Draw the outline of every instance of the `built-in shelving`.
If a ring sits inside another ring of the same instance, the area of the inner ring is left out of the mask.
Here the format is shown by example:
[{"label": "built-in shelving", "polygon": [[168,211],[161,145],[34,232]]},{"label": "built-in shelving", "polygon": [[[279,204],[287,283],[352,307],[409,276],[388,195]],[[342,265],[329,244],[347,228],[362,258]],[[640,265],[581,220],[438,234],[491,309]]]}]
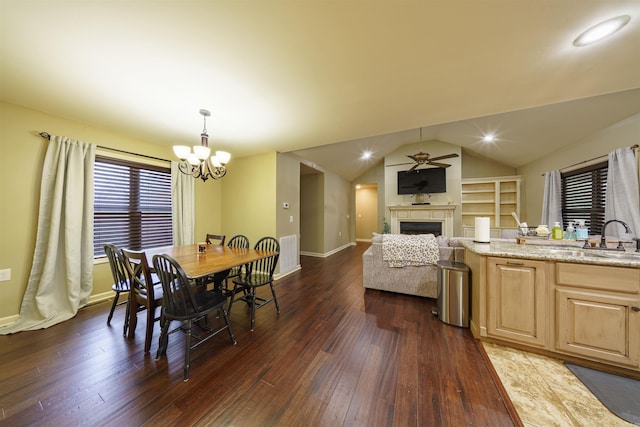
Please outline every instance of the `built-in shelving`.
[{"label": "built-in shelving", "polygon": [[506,176],[500,177],[469,179],[462,179],[461,208],[463,235],[470,237],[474,236],[475,217],[490,217],[491,237],[500,237],[500,229],[505,228],[516,228],[517,224],[512,215],[513,211],[520,217],[520,192],[521,176]]}]

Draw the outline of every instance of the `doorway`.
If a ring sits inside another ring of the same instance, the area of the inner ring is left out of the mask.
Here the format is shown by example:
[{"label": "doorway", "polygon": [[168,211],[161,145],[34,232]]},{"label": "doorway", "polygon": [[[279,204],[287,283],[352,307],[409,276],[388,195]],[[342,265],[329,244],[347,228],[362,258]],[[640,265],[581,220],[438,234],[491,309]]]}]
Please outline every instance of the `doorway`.
[{"label": "doorway", "polygon": [[355,210],[356,214],[355,225],[355,233],[356,241],[371,242],[373,232],[378,232],[377,226],[378,222],[378,191],[377,184],[360,184],[356,186],[355,197]]},{"label": "doorway", "polygon": [[324,254],[324,174],[320,171],[301,163],[300,164],[300,252],[306,254]]}]

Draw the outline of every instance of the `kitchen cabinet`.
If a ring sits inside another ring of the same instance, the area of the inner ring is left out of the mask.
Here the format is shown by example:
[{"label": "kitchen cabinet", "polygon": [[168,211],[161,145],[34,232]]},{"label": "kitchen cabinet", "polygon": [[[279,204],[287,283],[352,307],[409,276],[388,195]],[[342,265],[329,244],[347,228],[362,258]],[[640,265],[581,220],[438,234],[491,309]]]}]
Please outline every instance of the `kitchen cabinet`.
[{"label": "kitchen cabinet", "polygon": [[574,264],[568,263],[557,263],[556,270],[555,305],[556,310],[555,351],[636,369],[640,367],[640,273],[639,269]]},{"label": "kitchen cabinet", "polygon": [[617,372],[640,379],[640,257],[632,254],[617,258],[618,253],[595,250],[570,250],[547,245],[525,245],[508,242],[476,243],[471,240],[461,240],[460,244],[465,247],[465,260],[471,271],[471,311],[470,328],[474,337],[571,361],[582,360],[595,368]]},{"label": "kitchen cabinet", "polygon": [[546,266],[544,261],[522,259],[489,257],[487,271],[487,336],[542,348],[548,348],[547,322],[548,318],[546,311],[548,306],[546,302],[548,293]]}]

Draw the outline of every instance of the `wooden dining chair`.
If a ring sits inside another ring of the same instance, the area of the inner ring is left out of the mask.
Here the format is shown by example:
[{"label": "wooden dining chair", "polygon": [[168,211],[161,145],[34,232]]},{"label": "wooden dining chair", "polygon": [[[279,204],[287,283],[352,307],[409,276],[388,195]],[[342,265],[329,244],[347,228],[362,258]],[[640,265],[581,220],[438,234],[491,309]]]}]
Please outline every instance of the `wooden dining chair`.
[{"label": "wooden dining chair", "polygon": [[[188,381],[190,368],[190,353],[192,349],[224,330],[228,330],[231,342],[234,346],[236,342],[226,310],[226,298],[221,293],[212,291],[202,292],[194,292],[191,284],[178,262],[167,254],[153,256],[153,264],[162,284],[164,294],[163,301],[163,313],[161,323],[161,331],[156,360],[165,355],[168,346],[169,326],[173,320],[184,322],[180,329],[186,334],[183,375],[183,381]],[[225,325],[215,330],[210,329],[207,321],[203,329],[207,334],[201,337],[192,333],[194,322],[207,316],[213,309],[222,312]],[[197,341],[192,344],[192,337]]]},{"label": "wooden dining chair", "polygon": [[223,246],[225,242],[226,238],[226,235],[212,234],[207,234],[206,237],[206,242],[207,244],[218,245]]},{"label": "wooden dining chair", "polygon": [[114,282],[111,289],[115,292],[115,294],[107,321],[107,325],[110,325],[115,309],[117,305],[126,304],[126,310],[124,322],[123,335],[126,336],[129,323],[129,307],[128,300],[119,301],[121,293],[129,293],[130,290],[129,279],[125,265],[125,261],[121,251],[113,244],[104,244],[104,250],[109,262]]},{"label": "wooden dining chair", "polygon": [[137,312],[147,310],[146,329],[144,351],[146,353],[150,351],[151,343],[155,321],[159,320],[161,316],[156,316],[156,309],[162,306],[163,294],[163,289],[156,276],[152,274],[144,251],[134,251],[126,249],[121,249],[123,254],[129,278],[130,287],[129,300],[129,338],[133,337],[137,323]]},{"label": "wooden dining chair", "polygon": [[[280,248],[278,240],[272,237],[262,237],[255,245],[253,249],[274,252],[277,254],[254,261],[245,266],[245,272],[233,280],[234,286],[231,294],[231,298],[228,311],[230,312],[234,302],[238,300],[244,301],[249,305],[251,313],[251,331],[254,331],[255,315],[256,308],[260,308],[273,301],[275,305],[278,315],[280,310],[273,284],[273,275],[278,261]],[[256,290],[261,287],[269,285],[271,292],[271,298],[264,298],[256,296]],[[241,292],[242,296],[236,297]]]},{"label": "wooden dining chair", "polygon": [[[226,239],[226,235],[216,234],[206,234],[206,243],[211,245],[224,246]],[[206,276],[198,280],[197,283],[199,285],[206,286],[211,283],[216,283],[220,281],[220,273],[215,274],[217,275],[212,275]]]},{"label": "wooden dining chair", "polygon": [[[229,286],[229,280],[235,277],[239,276],[244,269],[244,266],[238,266],[226,271],[221,273],[224,277],[224,285],[222,291],[228,296],[232,290],[234,286]],[[227,244],[227,246],[232,248],[236,248],[249,249],[249,239],[244,235],[236,235],[231,238]]]}]

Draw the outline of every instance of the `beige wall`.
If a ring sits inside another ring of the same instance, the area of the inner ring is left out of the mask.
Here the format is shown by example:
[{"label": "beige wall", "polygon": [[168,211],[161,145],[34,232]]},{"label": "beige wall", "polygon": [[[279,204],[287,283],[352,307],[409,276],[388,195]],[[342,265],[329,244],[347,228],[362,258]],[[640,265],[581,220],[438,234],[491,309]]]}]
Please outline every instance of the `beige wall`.
[{"label": "beige wall", "polygon": [[477,178],[483,178],[503,176],[511,176],[516,175],[516,170],[515,168],[504,165],[493,160],[475,156],[463,150],[463,153],[461,159],[462,179]]},{"label": "beige wall", "polygon": [[254,245],[260,237],[271,236],[278,238],[276,227],[276,176],[277,157],[275,152],[268,153],[237,159],[232,159],[228,166],[228,170],[223,183],[221,204],[223,231],[229,237],[238,234],[243,234],[249,238],[250,246]]},{"label": "beige wall", "polygon": [[[444,205],[453,204],[457,206],[454,212],[454,235],[461,236],[461,211],[460,207],[461,197],[461,157],[446,159],[441,162],[452,165],[446,169],[447,185],[447,193],[432,194],[430,198],[425,196],[423,201],[435,205]],[[413,161],[406,156],[420,151],[427,152],[433,157],[454,153],[461,155],[461,147],[437,140],[405,145],[385,157],[385,165],[391,165]],[[409,205],[416,200],[409,195],[397,195],[397,172],[401,170],[408,170],[412,165],[406,165],[385,167],[385,206],[404,205]],[[386,209],[385,217],[390,219],[390,213]]]},{"label": "beige wall", "polygon": [[[0,324],[14,320],[18,313],[30,272],[35,241],[38,211],[41,171],[48,142],[37,134],[43,130],[55,135],[62,135],[107,147],[168,159],[172,159],[171,148],[113,133],[88,125],[6,103],[0,103],[0,209],[0,269],[11,268],[11,281],[0,282]],[[196,218],[196,235],[204,234],[208,229],[220,229],[219,197],[221,184],[208,182],[196,184],[196,207],[199,212]],[[108,264],[97,263],[94,270],[94,288],[91,300],[103,298],[110,295],[112,279]]]},{"label": "beige wall", "polygon": [[[300,163],[298,159],[290,155],[284,154],[277,154],[277,161],[276,203],[276,232],[278,237],[295,235],[298,240],[298,253],[296,256],[296,265],[300,264],[299,254],[300,244],[299,240],[300,228]],[[285,209],[285,202],[289,207]]]},{"label": "beige wall", "polygon": [[352,204],[350,200],[351,188],[350,183],[338,176],[321,168],[315,167],[318,173],[312,174],[304,174],[300,176],[300,207],[301,226],[300,249],[310,255],[326,256],[352,243],[352,229],[351,224]]},{"label": "beige wall", "polygon": [[[532,224],[536,224],[540,222],[542,211],[542,204],[544,189],[544,173],[553,169],[570,170],[569,166],[602,156],[599,161],[605,160],[608,153],[618,148],[627,147],[640,143],[640,114],[635,115],[583,140],[571,144],[549,155],[536,160],[518,169],[516,173],[522,176],[522,193],[523,197],[520,220]],[[581,164],[575,167],[585,166],[587,164]]]},{"label": "beige wall", "polygon": [[224,234],[222,227],[222,218],[220,209],[222,197],[222,182],[209,179],[205,182],[199,179],[195,183],[195,227],[194,232],[195,242],[204,241],[206,234]]},{"label": "beige wall", "polygon": [[324,185],[325,190],[324,199],[324,253],[328,253],[345,246],[351,243],[350,234],[350,218],[352,205],[349,198],[350,192],[350,184],[342,178],[332,173],[324,173],[325,182]]},{"label": "beige wall", "polygon": [[300,250],[307,253],[320,254],[324,253],[324,194],[325,190],[324,185],[324,173],[317,173],[315,174],[306,174],[300,176],[300,216],[301,220],[300,239]]}]

